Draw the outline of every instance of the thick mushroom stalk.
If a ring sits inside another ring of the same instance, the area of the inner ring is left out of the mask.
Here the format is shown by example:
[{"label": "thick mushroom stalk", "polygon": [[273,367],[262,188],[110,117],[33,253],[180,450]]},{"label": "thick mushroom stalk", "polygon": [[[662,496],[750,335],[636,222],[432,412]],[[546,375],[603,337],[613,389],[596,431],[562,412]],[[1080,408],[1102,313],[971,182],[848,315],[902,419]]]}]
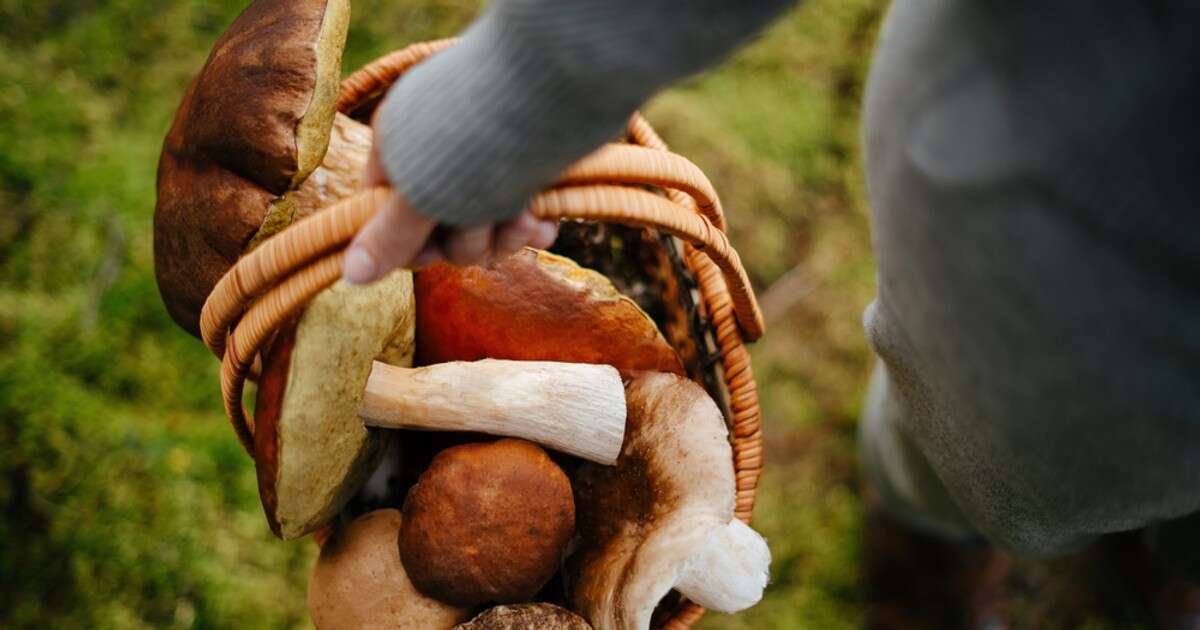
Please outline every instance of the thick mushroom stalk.
[{"label": "thick mushroom stalk", "polygon": [[648,374],[633,381],[627,389],[628,410],[626,439],[616,467],[580,466],[574,482],[580,547],[567,563],[569,602],[598,630],[648,629],[655,606],[673,588],[694,602],[722,612],[737,612],[758,602],[767,583],[770,555],[764,540],[750,528],[734,520],[735,480],[726,427],[720,411],[700,386],[684,378],[665,374]]},{"label": "thick mushroom stalk", "polygon": [[376,361],[371,371],[359,413],[367,426],[438,431],[465,431],[523,438],[606,466],[616,462],[623,441],[626,409],[623,384],[617,370],[611,366],[549,362],[483,360],[437,364],[420,368],[400,368]]}]

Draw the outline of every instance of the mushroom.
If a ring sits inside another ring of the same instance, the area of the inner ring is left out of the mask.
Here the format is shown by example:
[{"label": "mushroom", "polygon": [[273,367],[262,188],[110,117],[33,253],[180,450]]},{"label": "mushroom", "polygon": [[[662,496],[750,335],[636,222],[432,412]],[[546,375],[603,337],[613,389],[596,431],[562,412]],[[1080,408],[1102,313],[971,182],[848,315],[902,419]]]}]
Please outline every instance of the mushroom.
[{"label": "mushroom", "polygon": [[385,629],[446,630],[469,617],[469,611],[437,601],[418,592],[409,579],[400,558],[396,541],[403,528],[402,514],[394,508],[366,513],[332,535],[325,542],[310,577],[307,598],[311,618],[318,630],[381,630]]},{"label": "mushroom", "polygon": [[462,445],[440,452],[409,493],[403,505],[405,527],[399,539],[400,556],[416,589],[441,601],[460,606],[474,606],[488,602],[507,603],[527,601],[535,596],[558,570],[565,548],[573,533],[575,515],[570,480],[540,447],[522,440],[504,439],[495,442]]},{"label": "mushroom", "polygon": [[607,278],[566,258],[546,252],[527,248],[488,267],[457,268],[446,264],[434,264],[416,273],[415,286],[418,310],[416,340],[417,364],[488,358],[610,364],[625,373],[655,371],[685,374],[680,357],[662,335],[652,319],[630,299],[619,292]]},{"label": "mushroom", "polygon": [[368,127],[336,112],[342,55],[350,12],[349,0],[257,0],[244,10],[216,43],[203,69],[187,89],[163,146],[158,169],[154,246],[156,277],[167,310],[182,327],[198,337],[200,310],[213,287],[244,251],[297,219],[356,191],[365,167],[373,134]]},{"label": "mushroom", "polygon": [[334,517],[365,481],[377,463],[387,434],[367,426],[484,433],[521,437],[603,464],[615,463],[624,434],[625,404],[622,380],[614,367],[601,365],[485,360],[406,368],[375,361],[391,345],[394,350],[412,335],[411,295],[389,278],[368,287],[333,286],[310,303],[294,325],[282,329],[264,358],[264,369],[256,399],[255,456],[261,498],[271,529],[283,539],[292,539],[311,532]]},{"label": "mushroom", "polygon": [[389,433],[366,429],[356,413],[376,357],[390,353],[401,359],[411,345],[413,308],[409,272],[395,272],[372,286],[354,287],[339,283],[315,297],[295,320],[283,328],[263,357],[263,368],[255,404],[254,453],[261,501],[271,530],[285,540],[299,537],[330,521],[366,480],[382,456]]},{"label": "mushroom", "polygon": [[726,427],[720,411],[699,385],[671,374],[649,374],[635,380],[627,387],[628,411],[626,442],[615,468],[582,464],[574,479],[580,546],[567,562],[568,597],[573,609],[580,613],[598,630],[648,628],[655,606],[673,588],[695,603],[723,612],[737,612],[758,602],[767,583],[770,555],[764,540],[748,526],[734,519],[735,479]]},{"label": "mushroom", "polygon": [[591,630],[591,626],[581,617],[570,611],[561,607],[546,603],[530,603],[526,604],[496,606],[481,613],[471,620],[455,626],[455,630]]}]

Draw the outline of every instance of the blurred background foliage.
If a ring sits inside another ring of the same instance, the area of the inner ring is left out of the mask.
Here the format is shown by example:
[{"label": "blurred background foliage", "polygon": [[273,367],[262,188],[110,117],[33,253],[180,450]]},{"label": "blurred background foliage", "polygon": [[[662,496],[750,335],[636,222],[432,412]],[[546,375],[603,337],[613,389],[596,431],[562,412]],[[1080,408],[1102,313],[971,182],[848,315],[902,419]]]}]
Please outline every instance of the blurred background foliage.
[{"label": "blurred background foliage", "polygon": [[[283,544],[272,537],[260,512],[253,470],[223,419],[216,362],[198,342],[174,327],[161,306],[152,271],[151,221],[158,150],[183,90],[245,0],[174,1],[128,0],[0,1],[0,440],[0,628],[272,628],[309,626],[303,595],[315,548],[308,540]],[[857,558],[861,516],[852,434],[871,357],[861,334],[860,314],[873,295],[873,273],[857,140],[863,76],[883,9],[883,0],[810,0],[724,66],[676,87],[649,103],[645,111],[669,142],[711,174],[731,215],[733,236],[760,292],[772,327],[753,351],[764,400],[769,459],[755,519],[775,550],[773,583],[763,604],[739,617],[708,616],[707,628],[845,628],[862,621]],[[348,70],[405,43],[454,34],[479,10],[475,1],[357,0],[344,66]],[[1056,572],[1052,566],[1027,573],[1026,591],[1035,592]],[[1096,628],[1100,622],[1085,616],[1071,619]],[[1072,600],[1085,610],[1095,601]]]}]

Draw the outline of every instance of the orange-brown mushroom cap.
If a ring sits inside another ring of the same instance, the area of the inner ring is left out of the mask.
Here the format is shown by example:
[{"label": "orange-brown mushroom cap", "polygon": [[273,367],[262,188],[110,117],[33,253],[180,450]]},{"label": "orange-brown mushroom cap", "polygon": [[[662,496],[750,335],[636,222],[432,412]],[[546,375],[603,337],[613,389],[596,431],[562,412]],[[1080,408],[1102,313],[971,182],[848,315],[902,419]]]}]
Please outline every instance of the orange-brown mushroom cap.
[{"label": "orange-brown mushroom cap", "polygon": [[154,243],[157,281],[168,311],[181,326],[197,336],[200,309],[214,285],[243,252],[276,205],[323,161],[335,115],[341,57],[349,16],[349,0],[257,0],[239,16],[216,43],[203,69],[188,88],[163,146],[159,164]]},{"label": "orange-brown mushroom cap", "polygon": [[682,362],[650,317],[630,299],[622,295],[604,276],[557,255],[529,248],[487,267],[455,267],[441,262],[416,273],[415,288],[417,299],[417,363],[422,364],[489,358],[517,360],[542,360],[613,365],[623,372],[653,371],[684,374]]},{"label": "orange-brown mushroom cap", "polygon": [[405,528],[400,538],[400,553],[413,584],[424,594],[454,605],[472,606],[488,602],[507,603],[526,601],[534,596],[558,570],[563,552],[574,531],[574,506],[569,478],[540,447],[522,440],[504,439],[496,442],[456,446],[440,453],[410,491],[404,505]]}]

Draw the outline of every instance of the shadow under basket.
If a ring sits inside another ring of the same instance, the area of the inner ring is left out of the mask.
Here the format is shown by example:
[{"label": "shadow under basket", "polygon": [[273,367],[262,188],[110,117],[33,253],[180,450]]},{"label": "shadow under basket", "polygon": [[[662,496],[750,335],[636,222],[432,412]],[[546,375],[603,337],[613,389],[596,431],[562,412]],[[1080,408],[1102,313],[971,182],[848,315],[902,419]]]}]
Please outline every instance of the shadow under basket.
[{"label": "shadow under basket", "polygon": [[[763,461],[760,404],[745,342],[756,340],[763,332],[762,317],[741,261],[724,234],[725,222],[718,197],[702,171],[685,159],[672,153],[641,115],[632,116],[624,136],[570,167],[554,186],[534,198],[528,209],[538,218],[561,221],[560,235],[552,250],[605,275],[649,314],[683,359],[690,377],[704,386],[724,413],[730,432],[736,481],[735,517],[749,524]],[[222,359],[221,382],[226,411],[241,442],[253,453],[253,420],[242,405],[245,382],[258,356],[279,327],[321,291],[340,278],[345,247],[356,232],[388,198],[390,190],[376,187],[346,198],[279,232],[243,257],[216,286],[205,305],[201,326],[205,343]],[[451,39],[413,45],[377,59],[344,79],[337,108],[344,114],[366,122],[389,86],[416,63],[454,43]],[[657,628],[689,629],[706,611],[673,592],[659,605],[652,625]]]}]

